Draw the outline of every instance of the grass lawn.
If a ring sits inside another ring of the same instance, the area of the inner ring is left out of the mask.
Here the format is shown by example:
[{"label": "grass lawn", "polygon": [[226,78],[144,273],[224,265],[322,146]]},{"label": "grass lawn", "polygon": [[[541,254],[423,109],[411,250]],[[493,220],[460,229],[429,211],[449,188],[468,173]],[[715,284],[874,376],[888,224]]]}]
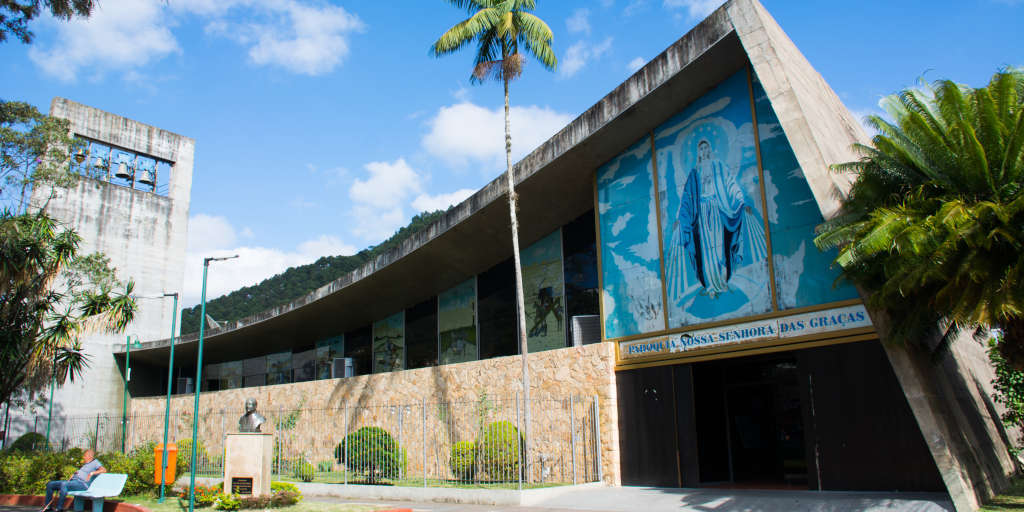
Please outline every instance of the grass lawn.
[{"label": "grass lawn", "polygon": [[[295,505],[281,508],[267,509],[276,512],[369,512],[386,509],[386,506],[354,504],[326,503],[305,500]],[[177,497],[167,497],[163,504],[159,503],[156,497],[145,495],[119,497],[117,500],[126,503],[139,505],[153,512],[181,512],[189,507],[186,500],[183,507]],[[220,512],[210,508],[203,508],[203,512]]]},{"label": "grass lawn", "polygon": [[980,512],[1024,511],[1024,476],[1018,476],[1013,479],[1010,487],[1002,494],[995,497],[987,504],[979,509]]}]

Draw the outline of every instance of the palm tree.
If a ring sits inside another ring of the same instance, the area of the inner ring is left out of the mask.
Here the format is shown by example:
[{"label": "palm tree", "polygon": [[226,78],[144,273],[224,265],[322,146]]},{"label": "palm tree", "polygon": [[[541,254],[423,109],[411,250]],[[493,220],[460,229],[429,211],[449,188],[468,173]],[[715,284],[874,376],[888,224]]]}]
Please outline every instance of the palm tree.
[{"label": "palm tree", "polygon": [[509,108],[509,83],[521,74],[525,59],[520,48],[533,55],[546,69],[553,70],[557,67],[557,59],[551,47],[553,35],[546,23],[529,12],[535,9],[535,0],[447,0],[452,6],[467,10],[470,17],[448,29],[431,47],[431,52],[437,57],[455,52],[474,41],[477,45],[475,64],[470,79],[472,83],[481,83],[489,79],[500,80],[504,87],[504,103],[506,171],[514,260],[519,339],[522,361],[522,381],[524,401],[524,453],[529,454],[529,373],[527,361],[528,352],[517,217],[517,197],[515,192],[511,161],[511,142]]},{"label": "palm tree", "polygon": [[1024,162],[1024,71],[1011,69],[996,73],[987,86],[975,89],[944,80],[887,98],[884,104],[893,122],[872,115],[868,121],[878,131],[871,146],[855,145],[862,159],[832,167],[836,170],[857,175],[840,216],[824,224],[816,242],[820,248],[839,247],[837,261],[845,275],[869,292],[868,304],[888,310],[894,321],[889,333],[894,341],[919,340],[938,325],[946,325],[940,346],[944,348],[960,329],[1002,328],[1001,354],[1018,369],[1024,368]]}]

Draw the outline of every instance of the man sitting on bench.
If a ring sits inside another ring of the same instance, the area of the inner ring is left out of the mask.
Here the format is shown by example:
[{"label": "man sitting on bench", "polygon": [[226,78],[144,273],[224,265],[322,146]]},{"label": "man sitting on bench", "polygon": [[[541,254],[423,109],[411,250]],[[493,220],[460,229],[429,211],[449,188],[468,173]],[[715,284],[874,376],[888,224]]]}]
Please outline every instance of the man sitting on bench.
[{"label": "man sitting on bench", "polygon": [[96,458],[93,450],[89,449],[83,453],[82,460],[83,464],[81,468],[75,472],[70,480],[56,480],[48,482],[46,486],[46,500],[42,512],[53,511],[53,495],[57,491],[58,497],[56,512],[63,512],[63,506],[69,491],[80,491],[88,489],[91,479],[95,476],[108,471]]}]

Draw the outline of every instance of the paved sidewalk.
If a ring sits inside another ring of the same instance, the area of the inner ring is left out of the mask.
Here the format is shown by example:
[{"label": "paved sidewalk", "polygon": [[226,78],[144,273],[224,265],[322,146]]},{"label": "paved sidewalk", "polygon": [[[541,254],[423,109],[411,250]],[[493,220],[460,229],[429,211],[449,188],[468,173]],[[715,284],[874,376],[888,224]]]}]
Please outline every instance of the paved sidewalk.
[{"label": "paved sidewalk", "polygon": [[954,510],[951,502],[945,494],[911,493],[781,491],[726,490],[714,489],[670,489],[643,487],[596,487],[590,486],[529,502],[529,506],[499,505],[484,505],[390,500],[346,499],[309,496],[308,500],[372,504],[408,508],[422,512],[487,512],[492,511],[581,512],[673,511],[684,512],[788,512],[792,511],[837,512],[871,511],[950,512]]}]

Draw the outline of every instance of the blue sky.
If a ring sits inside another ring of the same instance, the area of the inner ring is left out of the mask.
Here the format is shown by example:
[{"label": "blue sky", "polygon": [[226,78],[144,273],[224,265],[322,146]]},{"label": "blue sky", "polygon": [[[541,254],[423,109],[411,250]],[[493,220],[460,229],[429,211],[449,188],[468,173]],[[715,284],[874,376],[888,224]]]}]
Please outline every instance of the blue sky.
[{"label": "blue sky", "polygon": [[[184,294],[186,305],[198,302],[201,257],[239,252],[242,257],[211,272],[210,295],[215,296],[326,254],[349,254],[383,240],[421,210],[442,208],[467,196],[503,171],[501,86],[468,84],[473,50],[435,60],[428,53],[429,44],[465,14],[440,0],[371,1],[271,0],[101,0],[95,16],[66,24],[43,18],[32,23],[37,38],[31,46],[10,40],[0,45],[0,99],[28,101],[47,111],[52,96],[62,96],[197,139],[190,217],[190,237]],[[763,0],[764,5],[849,108],[858,116],[877,111],[878,99],[918,80],[946,78],[981,86],[997,68],[1022,63],[1024,4],[1022,0],[807,2]],[[511,90],[514,155],[521,157],[586,109],[691,28],[722,2],[714,0],[539,0],[536,13],[553,29],[560,70],[553,73],[532,62]]]}]

